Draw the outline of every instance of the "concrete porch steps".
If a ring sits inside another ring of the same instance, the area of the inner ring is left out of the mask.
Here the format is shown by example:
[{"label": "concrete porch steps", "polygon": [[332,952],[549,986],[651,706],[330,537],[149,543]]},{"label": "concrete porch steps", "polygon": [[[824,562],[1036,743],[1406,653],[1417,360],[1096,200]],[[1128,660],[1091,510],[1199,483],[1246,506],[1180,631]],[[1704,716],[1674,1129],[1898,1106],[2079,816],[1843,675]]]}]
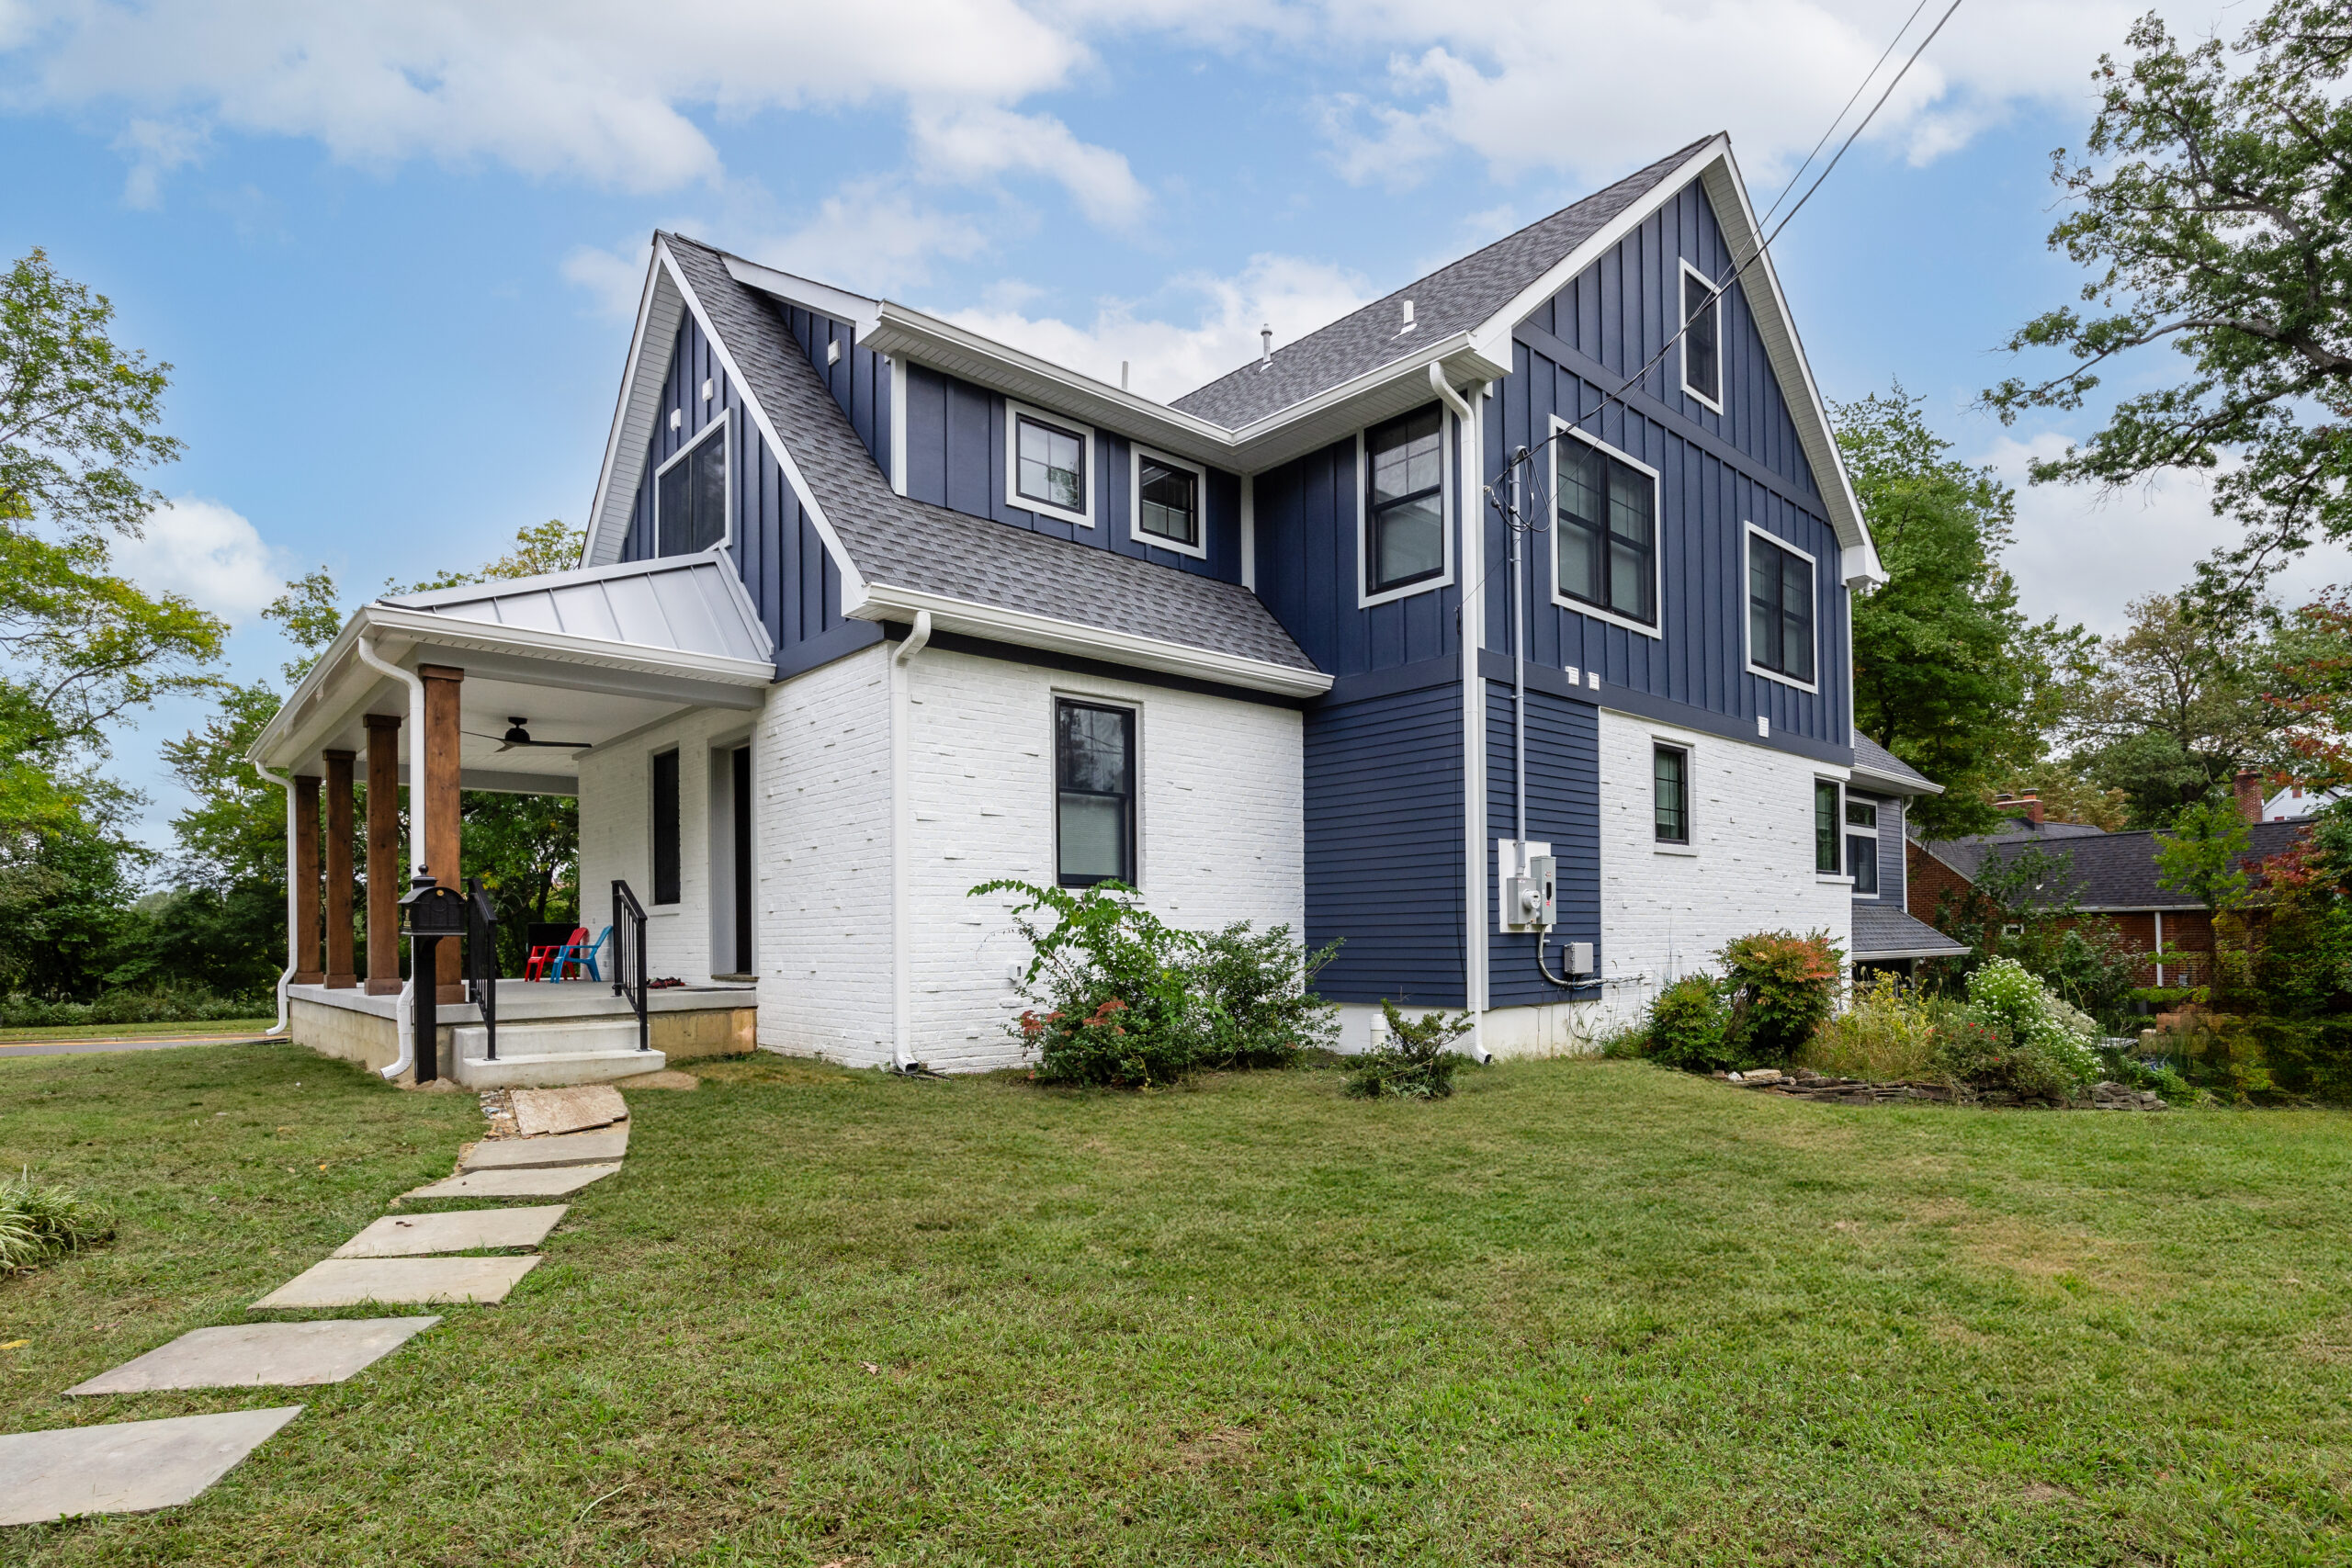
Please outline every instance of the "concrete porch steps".
[{"label": "concrete porch steps", "polygon": [[498,1031],[498,1060],[488,1060],[488,1032],[478,1024],[453,1029],[449,1077],[468,1088],[550,1087],[610,1081],[663,1069],[668,1060],[661,1050],[638,1050],[639,1032],[634,1016],[619,1019],[575,1018],[555,1021],[503,1023]]}]

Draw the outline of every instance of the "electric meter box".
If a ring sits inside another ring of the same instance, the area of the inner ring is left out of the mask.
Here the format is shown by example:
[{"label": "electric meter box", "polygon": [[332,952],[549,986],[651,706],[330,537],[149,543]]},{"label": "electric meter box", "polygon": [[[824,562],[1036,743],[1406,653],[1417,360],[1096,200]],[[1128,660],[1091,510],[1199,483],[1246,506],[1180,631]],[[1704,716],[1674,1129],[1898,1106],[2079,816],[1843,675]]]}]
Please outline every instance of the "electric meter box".
[{"label": "electric meter box", "polygon": [[1499,874],[1499,926],[1505,931],[1547,931],[1556,924],[1556,862],[1547,844],[1531,841],[1525,845],[1525,874],[1518,874],[1521,846],[1510,840],[1498,840],[1498,866]]}]

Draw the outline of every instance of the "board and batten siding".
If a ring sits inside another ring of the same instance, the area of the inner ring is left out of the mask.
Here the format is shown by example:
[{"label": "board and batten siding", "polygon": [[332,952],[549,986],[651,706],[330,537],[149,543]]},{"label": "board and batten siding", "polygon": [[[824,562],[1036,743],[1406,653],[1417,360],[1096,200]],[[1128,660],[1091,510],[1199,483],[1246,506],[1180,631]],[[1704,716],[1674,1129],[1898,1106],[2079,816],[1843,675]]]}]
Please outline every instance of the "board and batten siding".
[{"label": "board and batten siding", "polygon": [[1343,944],[1316,982],[1318,993],[1336,1001],[1371,1003],[1385,998],[1423,1006],[1462,1006],[1464,998],[1462,729],[1455,686],[1441,685],[1359,701],[1309,706],[1303,722],[1306,942],[1311,950],[1336,940]]},{"label": "board and batten siding", "polygon": [[[1565,974],[1558,950],[1565,942],[1592,942],[1596,965],[1606,973],[1600,904],[1599,711],[1594,705],[1531,689],[1527,692],[1526,768],[1527,839],[1548,843],[1556,863],[1557,924],[1548,938],[1547,956],[1555,974]],[[1488,942],[1488,1004],[1497,1008],[1596,999],[1597,987],[1561,988],[1544,980],[1537,966],[1534,935],[1497,930],[1500,890],[1511,869],[1497,863],[1494,840],[1513,838],[1516,821],[1515,741],[1511,688],[1490,681],[1487,687],[1488,908],[1483,923]]]},{"label": "board and batten siding", "polygon": [[[1728,269],[1722,239],[1703,194],[1694,184],[1532,313],[1515,332],[1514,373],[1497,385],[1486,423],[1488,471],[1498,471],[1516,447],[1541,448],[1555,414],[1659,473],[1660,632],[1657,637],[1553,604],[1554,532],[1534,533],[1525,571],[1530,660],[1601,673],[1604,682],[1752,730],[1757,716],[1770,720],[1773,738],[1808,740],[1816,754],[1850,746],[1848,613],[1839,545],[1740,287],[1724,295],[1722,328],[1724,409],[1719,414],[1681,391],[1679,350],[1668,350],[1633,389],[1610,397],[1679,329],[1682,259],[1720,278]],[[1746,669],[1746,541],[1748,524],[1815,558],[1817,691],[1809,692]],[[1510,619],[1505,526],[1490,509],[1486,526],[1487,647],[1508,653]],[[1524,490],[1530,506],[1552,504],[1553,470],[1541,459]]]},{"label": "board and batten siding", "polygon": [[[1456,657],[1459,562],[1452,582],[1363,608],[1363,484],[1356,437],[1350,436],[1256,476],[1253,503],[1257,593],[1317,667],[1340,679]],[[1450,450],[1458,450],[1457,421],[1448,412],[1443,425]],[[1459,484],[1450,487],[1448,527],[1457,527]]]},{"label": "board and batten siding", "polygon": [[1240,481],[1233,473],[1207,466],[1203,504],[1205,558],[1138,543],[1130,525],[1133,446],[1126,437],[1097,428],[1088,458],[1093,466],[1094,510],[1091,526],[1008,505],[1006,399],[1000,393],[912,362],[906,367],[907,494],[911,498],[1047,536],[1107,549],[1172,569],[1231,582],[1240,582]]},{"label": "board and batten siding", "polygon": [[[876,352],[855,342],[854,325],[786,301],[775,300],[769,304],[781,316],[880,470],[886,477],[890,472],[892,442],[889,363]],[[831,359],[831,344],[841,344],[839,360]]]},{"label": "board and batten siding", "polygon": [[[620,559],[650,559],[656,552],[654,498],[657,468],[719,420],[729,421],[731,444],[731,506],[728,551],[775,647],[778,674],[789,674],[881,639],[879,626],[842,617],[840,570],[788,481],[695,321],[689,315],[679,328]],[[669,428],[672,410],[684,411],[680,429]],[[700,395],[705,379],[713,387],[710,400]]]}]

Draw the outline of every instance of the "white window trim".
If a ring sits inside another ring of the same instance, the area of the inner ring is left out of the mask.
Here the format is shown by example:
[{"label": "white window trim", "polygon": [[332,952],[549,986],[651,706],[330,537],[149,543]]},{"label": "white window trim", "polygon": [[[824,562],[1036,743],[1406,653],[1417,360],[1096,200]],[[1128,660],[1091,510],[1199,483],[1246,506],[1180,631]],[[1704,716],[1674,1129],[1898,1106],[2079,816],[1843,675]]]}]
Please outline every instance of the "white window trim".
[{"label": "white window trim", "polygon": [[[1811,820],[1811,814],[1815,807],[1815,796],[1820,784],[1828,784],[1838,791],[1838,801],[1835,818],[1838,862],[1841,868],[1845,867],[1845,842],[1844,812],[1848,781],[1832,775],[1816,774],[1812,777],[1815,789],[1808,793],[1806,803],[1808,814],[1808,852],[1816,852],[1818,845],[1813,840],[1815,826]],[[1853,877],[1844,871],[1833,874],[1819,872],[1817,863],[1814,874],[1816,883],[1852,885]]]},{"label": "white window trim", "polygon": [[[1687,331],[1689,318],[1678,310],[1678,316],[1685,330],[1678,339],[1679,375],[1682,393],[1720,416],[1724,411],[1724,400],[1698,390],[1690,384],[1688,360],[1689,340]],[[1724,389],[1727,381],[1724,359],[1725,335],[1723,329],[1724,315],[1723,308],[1729,286],[1725,285],[1723,293],[1716,294],[1710,307],[1715,313],[1718,389]],[[1681,274],[1697,279],[1713,293],[1716,283],[1685,257],[1680,264]]]},{"label": "white window trim", "polygon": [[[1651,736],[1653,757],[1651,774],[1652,844],[1656,853],[1693,857],[1698,856],[1695,802],[1695,773],[1696,749],[1690,740],[1680,737],[1656,733]],[[1656,837],[1655,754],[1660,748],[1679,751],[1684,758],[1683,805],[1685,838],[1679,841],[1662,840]]]},{"label": "white window trim", "polygon": [[1358,513],[1355,573],[1360,610],[1452,586],[1455,578],[1455,434],[1449,433],[1453,415],[1440,403],[1442,463],[1440,497],[1444,569],[1437,575],[1375,593],[1368,591],[1371,542],[1367,429],[1358,429],[1355,439],[1355,505]]},{"label": "white window trim", "polygon": [[[1089,528],[1094,526],[1100,452],[1095,428],[1082,422],[1007,398],[1005,401],[1005,502],[1011,508]],[[1023,416],[1079,434],[1085,453],[1085,510],[1073,511],[1022,495],[1018,487],[1018,432],[1020,417]]]},{"label": "white window trim", "polygon": [[[1663,547],[1662,483],[1659,470],[1555,416],[1550,421],[1555,440],[1564,435],[1575,438],[1648,475],[1653,487],[1653,602],[1658,624],[1649,625],[1564,593],[1559,581],[1556,518],[1547,519],[1544,533],[1551,541],[1547,553],[1552,604],[1662,641],[1666,613],[1663,598]],[[1556,507],[1556,462],[1550,482],[1542,487],[1550,500],[1545,503]]]},{"label": "white window trim", "polygon": [[1146,890],[1146,705],[1136,697],[1070,687],[1048,686],[1046,707],[1046,743],[1045,749],[1047,807],[1049,885],[1060,888],[1058,740],[1057,706],[1065,701],[1125,710],[1133,716],[1134,756],[1133,795],[1133,886],[1139,895]]},{"label": "white window trim", "polygon": [[[1862,803],[1871,807],[1873,818],[1872,826],[1862,827],[1847,820],[1841,824],[1846,853],[1845,865],[1847,877],[1857,884],[1857,897],[1884,900],[1886,895],[1883,876],[1879,877],[1879,889],[1867,895],[1859,891],[1859,877],[1854,875],[1851,840],[1860,837],[1869,837],[1872,844],[1871,860],[1875,871],[1877,866],[1880,829],[1876,823],[1881,803],[1874,798]],[[1849,812],[1855,802],[1849,785],[1841,786],[1841,818]]]},{"label": "white window trim", "polygon": [[717,433],[725,448],[722,457],[726,491],[721,537],[709,548],[723,550],[732,546],[736,499],[734,492],[735,466],[732,449],[732,410],[723,410],[654,470],[652,489],[652,548],[656,558],[671,558],[661,557],[660,479],[666,471],[685,459]]},{"label": "white window trim", "polygon": [[[1738,599],[1744,667],[1747,672],[1804,692],[1819,693],[1819,672],[1826,661],[1822,654],[1820,630],[1822,605],[1818,558],[1749,521],[1744,524]],[[1816,674],[1814,682],[1804,682],[1755,663],[1752,643],[1752,541],[1758,537],[1806,561],[1811,568],[1815,600],[1813,620]]]},{"label": "white window trim", "polygon": [[[1208,472],[1203,466],[1132,442],[1130,446],[1128,513],[1130,537],[1136,543],[1204,560],[1207,558],[1208,525],[1206,515]],[[1140,469],[1147,459],[1161,465],[1188,471],[1195,477],[1195,522],[1200,542],[1197,546],[1187,546],[1140,529]]]}]

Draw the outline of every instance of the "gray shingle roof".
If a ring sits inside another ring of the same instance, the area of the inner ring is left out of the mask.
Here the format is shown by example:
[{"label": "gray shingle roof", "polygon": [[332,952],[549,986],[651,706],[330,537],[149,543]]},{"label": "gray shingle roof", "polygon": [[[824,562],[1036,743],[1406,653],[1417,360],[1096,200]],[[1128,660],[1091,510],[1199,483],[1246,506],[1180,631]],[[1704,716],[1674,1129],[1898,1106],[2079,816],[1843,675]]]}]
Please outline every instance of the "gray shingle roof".
[{"label": "gray shingle roof", "polygon": [[1857,730],[1853,733],[1854,765],[1878,773],[1915,783],[1921,793],[1937,791],[1939,786],[1867,736]]},{"label": "gray shingle roof", "polygon": [[[1612,219],[1643,197],[1713,137],[1702,139],[1589,197],[1419,279],[1276,351],[1270,365],[1251,363],[1172,400],[1171,407],[1233,430],[1408,355],[1416,344],[1469,330],[1484,322]],[[1402,299],[1414,300],[1416,323],[1412,333],[1400,335]]]},{"label": "gray shingle roof", "polygon": [[1316,668],[1254,592],[1245,588],[896,495],[812,367],[774,300],[729,276],[719,251],[670,233],[664,240],[763,409],[772,420],[857,570],[868,582],[941,595],[1306,671]]},{"label": "gray shingle roof", "polygon": [[1856,898],[1852,905],[1852,933],[1849,959],[1857,961],[1899,957],[1960,955],[1969,949],[1893,904]]},{"label": "gray shingle roof", "polygon": [[[1973,881],[1989,860],[2006,860],[2035,846],[2047,857],[2065,863],[2049,891],[2050,902],[2060,902],[2071,891],[2076,903],[2088,909],[2192,909],[2201,907],[2188,895],[2158,886],[2154,835],[2147,831],[2107,833],[2069,824],[2049,824],[2041,834],[2013,834],[1927,843],[1928,851]],[[2233,863],[2242,870],[2290,848],[2309,827],[2302,821],[2252,823],[2249,850]],[[2048,831],[2058,827],[2077,829],[2062,835]]]}]

